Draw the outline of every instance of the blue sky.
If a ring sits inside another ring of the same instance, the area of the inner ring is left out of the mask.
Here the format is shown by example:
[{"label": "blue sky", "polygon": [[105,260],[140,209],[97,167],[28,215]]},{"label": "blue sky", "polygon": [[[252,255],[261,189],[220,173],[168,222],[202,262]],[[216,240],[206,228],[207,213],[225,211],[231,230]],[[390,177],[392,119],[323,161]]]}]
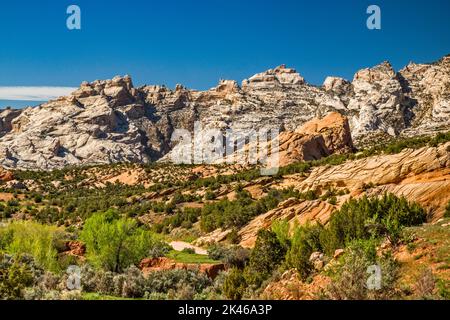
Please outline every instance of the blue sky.
[{"label": "blue sky", "polygon": [[[450,0],[377,0],[308,1],[292,0],[189,0],[154,1],[134,0],[123,1],[89,0],[27,1],[3,2],[0,6],[0,86],[55,86],[76,87],[84,80],[106,79],[118,74],[131,74],[136,85],[151,84],[165,84],[173,88],[177,82],[195,89],[206,89],[215,85],[220,78],[240,80],[283,63],[295,68],[311,83],[320,85],[328,74],[351,78],[358,69],[374,65],[387,59],[397,68],[401,68],[411,60],[419,62],[433,61],[450,52]],[[66,9],[71,4],[79,5],[82,12],[82,31],[69,31],[66,27]],[[373,31],[366,29],[366,8],[372,4],[380,5],[382,12],[382,30]]]}]

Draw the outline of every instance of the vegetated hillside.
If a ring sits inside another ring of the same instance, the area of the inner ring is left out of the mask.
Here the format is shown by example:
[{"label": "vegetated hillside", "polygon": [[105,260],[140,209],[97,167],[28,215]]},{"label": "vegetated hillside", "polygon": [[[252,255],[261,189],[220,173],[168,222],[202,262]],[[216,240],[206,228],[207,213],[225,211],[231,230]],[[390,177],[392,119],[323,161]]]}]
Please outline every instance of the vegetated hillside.
[{"label": "vegetated hillside", "polygon": [[[50,299],[55,298],[96,299],[129,298],[164,299],[272,298],[301,299],[406,299],[417,298],[448,299],[449,285],[448,237],[450,209],[450,133],[405,139],[352,153],[336,154],[317,160],[293,163],[281,168],[277,176],[261,176],[259,168],[234,165],[119,164],[84,167],[70,167],[49,171],[3,171],[0,198],[0,295],[4,298]],[[66,267],[74,264],[81,266],[82,288],[70,291],[66,286]],[[366,284],[368,266],[379,265],[383,273],[381,290],[369,290]],[[183,244],[175,250],[168,244],[173,241]],[[198,247],[208,250],[207,256]]]}]

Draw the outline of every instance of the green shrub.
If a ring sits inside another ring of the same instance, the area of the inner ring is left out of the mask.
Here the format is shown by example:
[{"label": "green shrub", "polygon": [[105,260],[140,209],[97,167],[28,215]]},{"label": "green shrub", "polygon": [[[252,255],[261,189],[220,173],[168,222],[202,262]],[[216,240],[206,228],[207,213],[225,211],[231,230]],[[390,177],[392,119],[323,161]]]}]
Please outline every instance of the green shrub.
[{"label": "green shrub", "polygon": [[117,292],[121,289],[121,296],[125,298],[138,298],[143,297],[146,289],[146,280],[143,275],[140,269],[134,266],[130,266],[126,271],[123,278],[115,276],[114,280],[115,286],[115,291]]},{"label": "green shrub", "polygon": [[335,196],[333,196],[328,199],[328,203],[333,204],[331,205],[336,205],[337,203],[337,197]]},{"label": "green shrub", "polygon": [[444,217],[449,218],[450,218],[450,201],[449,201],[446,207],[446,210],[444,214]]},{"label": "green shrub", "polygon": [[34,202],[37,203],[41,203],[43,199],[42,195],[38,194],[34,195]]},{"label": "green shrub", "polygon": [[64,237],[64,232],[56,227],[52,226],[42,225],[38,223],[30,221],[26,221],[22,222],[14,222],[4,227],[0,228],[0,244],[6,252],[16,255],[27,254],[33,256],[37,264],[47,270],[56,271],[60,270],[57,260],[57,254],[56,245],[61,238]]},{"label": "green shrub", "polygon": [[321,243],[327,253],[332,254],[336,249],[345,247],[348,243],[356,239],[367,239],[375,237],[386,236],[394,243],[399,241],[403,226],[411,226],[420,224],[426,221],[427,214],[420,206],[415,203],[410,203],[403,197],[399,198],[391,194],[386,194],[380,198],[375,197],[371,198],[364,197],[358,200],[353,199],[344,204],[339,211],[336,211],[331,217],[327,227],[321,236]]},{"label": "green shrub", "polygon": [[303,279],[307,278],[312,270],[313,266],[309,260],[312,253],[317,251],[321,252],[323,249],[320,239],[324,229],[322,225],[318,224],[312,225],[307,224],[307,225],[298,227],[295,229],[291,244],[286,257],[286,262],[289,267],[295,268]]},{"label": "green shrub", "polygon": [[272,223],[271,229],[276,235],[278,240],[286,249],[286,250],[290,247],[290,243],[289,228],[290,230],[289,222],[286,220],[277,220]]},{"label": "green shrub", "polygon": [[153,241],[148,253],[148,257],[153,258],[157,258],[166,256],[173,249],[169,244],[164,241],[160,241],[156,240],[154,241]]},{"label": "green shrub", "polygon": [[254,248],[251,253],[249,262],[245,270],[247,283],[255,285],[259,287],[263,281],[269,277],[275,269],[277,267],[283,262],[286,253],[286,249],[279,241],[276,234],[274,232],[267,230],[260,230]]},{"label": "green shrub", "polygon": [[445,300],[450,300],[450,281],[448,280],[438,279],[436,285],[437,285],[438,293],[441,298]]},{"label": "green shrub", "polygon": [[216,198],[216,194],[212,191],[208,190],[205,194],[205,200],[214,200]]},{"label": "green shrub", "polygon": [[183,248],[182,252],[188,254],[193,254],[197,253],[195,251],[195,249],[191,248]]},{"label": "green shrub", "polygon": [[229,243],[234,244],[238,244],[240,241],[240,237],[236,228],[233,228],[229,234],[228,234],[226,238]]},{"label": "green shrub", "polygon": [[250,255],[250,250],[237,246],[225,247],[218,244],[214,244],[208,248],[208,255],[211,259],[215,260],[219,260],[223,262],[227,267],[235,267],[241,269],[245,267],[249,259]]},{"label": "green shrub", "polygon": [[225,296],[229,299],[234,300],[240,300],[244,294],[247,286],[245,278],[242,273],[242,271],[236,268],[233,268],[228,271],[223,286],[223,292]]},{"label": "green shrub", "polygon": [[12,242],[14,238],[14,236],[13,229],[10,227],[0,227],[0,252],[5,251]]},{"label": "green shrub", "polygon": [[[332,257],[336,249],[341,249],[358,240],[380,239],[387,236],[394,245],[403,239],[403,227],[420,224],[425,221],[426,217],[425,211],[416,204],[407,202],[405,198],[400,198],[386,194],[380,198],[370,198],[365,197],[355,200],[351,200],[343,205],[341,209],[333,213],[326,227],[319,224],[300,226],[295,229],[289,243],[286,258],[286,266],[296,268],[303,279],[307,279],[314,268],[309,260],[312,253],[317,251],[325,253]],[[286,226],[282,227],[275,224],[275,230],[281,242],[287,243],[286,236]]]},{"label": "green shrub", "polygon": [[15,300],[24,298],[24,289],[32,286],[36,283],[36,279],[35,269],[31,260],[24,256],[17,255],[15,258],[0,253],[0,300]]},{"label": "green shrub", "polygon": [[79,238],[86,244],[87,254],[87,259],[95,266],[110,271],[119,272],[125,269],[131,265],[137,265],[143,258],[147,256],[155,240],[150,232],[144,230],[138,226],[135,220],[127,218],[119,218],[116,212],[112,211],[104,213],[98,213],[87,219]]},{"label": "green shrub", "polygon": [[191,286],[195,292],[199,293],[206,288],[211,285],[211,280],[204,274],[197,271],[191,270],[178,270],[167,270],[151,272],[147,277],[146,282],[146,290],[150,293],[162,293],[166,294],[171,290],[176,290],[184,286]]},{"label": "green shrub", "polygon": [[[391,299],[396,296],[395,285],[398,279],[398,264],[389,252],[380,257],[377,257],[376,250],[376,242],[372,240],[360,240],[351,244],[343,258],[332,270],[332,282],[328,288],[328,297],[332,299],[341,300]],[[370,277],[375,275],[369,272],[371,268],[376,268],[379,267],[381,272],[379,287],[369,287],[368,282],[377,285],[376,280],[372,283]]]}]

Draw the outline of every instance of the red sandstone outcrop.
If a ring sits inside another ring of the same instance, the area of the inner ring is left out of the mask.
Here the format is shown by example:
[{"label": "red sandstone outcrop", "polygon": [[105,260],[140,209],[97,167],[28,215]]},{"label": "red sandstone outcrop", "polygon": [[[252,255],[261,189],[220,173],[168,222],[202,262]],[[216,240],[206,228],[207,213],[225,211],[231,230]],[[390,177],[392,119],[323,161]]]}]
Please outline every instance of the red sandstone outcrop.
[{"label": "red sandstone outcrop", "polygon": [[84,244],[79,241],[68,241],[66,244],[66,249],[65,253],[69,255],[76,256],[84,256],[86,252],[86,248],[85,244]]},{"label": "red sandstone outcrop", "polygon": [[321,135],[323,138],[329,154],[336,153],[343,153],[352,151],[353,145],[348,119],[344,116],[336,112],[330,112],[328,115],[321,119],[314,119],[306,123],[295,132],[299,133],[312,135],[317,134]]},{"label": "red sandstone outcrop", "polygon": [[60,257],[72,257],[76,259],[76,260],[80,262],[84,262],[86,259],[85,255],[86,253],[86,245],[79,241],[67,241],[59,254]]},{"label": "red sandstone outcrop", "polygon": [[417,202],[428,211],[431,221],[435,221],[443,216],[446,205],[450,199],[450,143],[446,143],[436,147],[426,147],[416,150],[408,149],[398,154],[376,156],[354,161],[350,161],[341,165],[316,167],[307,178],[297,175],[291,175],[277,186],[281,188],[293,187],[301,192],[312,191],[322,193],[329,189],[349,191],[351,193],[337,196],[336,206],[326,201],[316,200],[311,201],[305,200],[288,199],[276,208],[262,215],[256,217],[239,231],[242,246],[250,247],[254,245],[257,232],[262,228],[269,228],[274,220],[288,220],[292,225],[297,223],[303,224],[309,221],[318,221],[326,223],[333,211],[337,209],[351,197],[370,196],[380,196],[387,192],[399,196],[403,196],[410,201]]},{"label": "red sandstone outcrop", "polygon": [[5,182],[11,181],[14,180],[14,176],[12,172],[11,171],[0,168],[0,181]]}]

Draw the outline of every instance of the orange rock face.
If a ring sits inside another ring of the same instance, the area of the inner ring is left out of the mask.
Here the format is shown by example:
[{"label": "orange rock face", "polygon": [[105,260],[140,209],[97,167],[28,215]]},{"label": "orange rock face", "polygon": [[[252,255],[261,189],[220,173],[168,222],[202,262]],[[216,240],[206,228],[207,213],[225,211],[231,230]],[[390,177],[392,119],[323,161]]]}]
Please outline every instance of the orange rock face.
[{"label": "orange rock face", "polygon": [[314,119],[306,123],[294,132],[290,131],[282,132],[279,136],[279,163],[281,167],[295,162],[302,161],[316,160],[330,155],[336,153],[340,154],[349,152],[354,149],[348,119],[337,112],[332,112],[322,119]]},{"label": "orange rock face", "polygon": [[279,136],[279,140],[280,144],[279,149],[279,166],[285,166],[291,163],[302,161],[316,160],[329,155],[325,142],[322,136],[317,134],[310,135],[293,132],[282,132]]},{"label": "orange rock face", "polygon": [[278,281],[269,283],[262,293],[262,299],[275,300],[316,300],[320,293],[324,291],[332,280],[329,277],[319,274],[313,277],[311,283],[306,283],[301,280],[296,270],[292,269],[285,272]]},{"label": "orange rock face", "polygon": [[352,151],[353,145],[348,119],[344,116],[336,112],[332,112],[322,119],[314,119],[306,123],[296,131],[297,133],[313,135],[320,134],[323,138],[329,154],[336,153],[343,153]]},{"label": "orange rock face", "polygon": [[4,169],[0,168],[0,181],[6,182],[14,180],[14,176],[12,172]]},{"label": "orange rock face", "polygon": [[65,247],[62,252],[58,253],[59,257],[72,257],[79,262],[84,262],[86,259],[85,255],[86,253],[86,247],[82,242],[78,241],[68,241],[65,243]]},{"label": "orange rock face", "polygon": [[86,246],[82,243],[78,241],[68,241],[66,244],[67,251],[65,253],[69,255],[76,256],[84,256],[86,252]]}]

